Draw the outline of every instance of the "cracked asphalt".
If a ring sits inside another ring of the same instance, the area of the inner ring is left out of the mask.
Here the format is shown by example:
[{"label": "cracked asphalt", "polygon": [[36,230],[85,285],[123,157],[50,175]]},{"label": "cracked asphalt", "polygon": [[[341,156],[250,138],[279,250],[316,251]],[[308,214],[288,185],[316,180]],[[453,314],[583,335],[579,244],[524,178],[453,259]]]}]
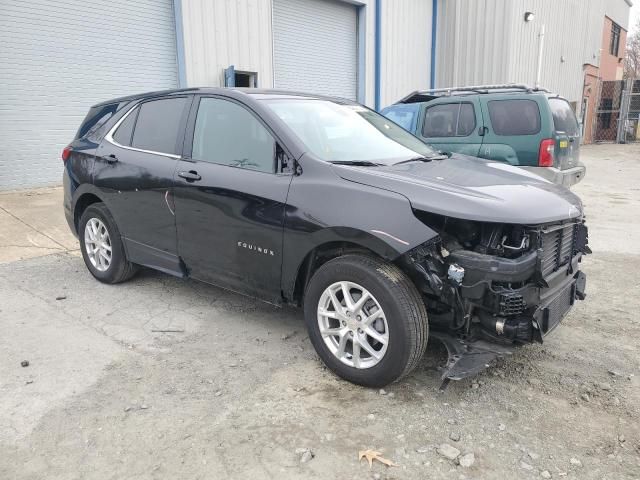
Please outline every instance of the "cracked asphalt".
[{"label": "cracked asphalt", "polygon": [[[445,350],[434,342],[416,372],[382,392],[358,387],[338,379],[321,365],[305,333],[301,310],[280,309],[214,287],[145,270],[127,284],[103,286],[88,274],[62,216],[60,188],[0,194],[0,479],[330,478],[453,479],[557,478],[607,480],[640,479],[640,323],[638,319],[640,254],[640,145],[606,145],[583,148],[588,175],[575,189],[585,203],[593,252],[582,264],[588,276],[587,296],[542,345],[528,346],[475,378],[452,383],[443,394],[437,390]],[[474,453],[474,464],[465,468],[437,452],[445,442],[463,454]],[[399,465],[392,467],[358,461],[358,451],[372,448]],[[314,458],[300,462],[301,449],[310,449]]]}]

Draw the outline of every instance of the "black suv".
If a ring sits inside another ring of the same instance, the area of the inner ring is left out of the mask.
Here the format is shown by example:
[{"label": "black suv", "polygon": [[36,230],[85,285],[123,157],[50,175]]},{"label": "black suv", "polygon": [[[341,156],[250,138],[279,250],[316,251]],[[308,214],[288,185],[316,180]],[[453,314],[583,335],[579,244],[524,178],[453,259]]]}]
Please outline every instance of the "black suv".
[{"label": "black suv", "polygon": [[217,285],[276,304],[302,305],[310,339],[323,361],[341,377],[366,386],[383,386],[411,372],[424,353],[429,333],[445,343],[450,356],[442,379],[459,379],[481,370],[492,359],[509,353],[519,345],[539,341],[561,321],[576,299],[584,299],[585,275],[578,269],[582,255],[589,252],[581,202],[571,191],[511,166],[455,154],[453,159],[438,153],[388,119],[367,108],[347,100],[279,91],[224,89],[189,89],[141,94],[92,106],[74,141],[63,151],[66,218],[80,240],[83,258],[91,274],[104,283],[124,282],[143,266]]}]

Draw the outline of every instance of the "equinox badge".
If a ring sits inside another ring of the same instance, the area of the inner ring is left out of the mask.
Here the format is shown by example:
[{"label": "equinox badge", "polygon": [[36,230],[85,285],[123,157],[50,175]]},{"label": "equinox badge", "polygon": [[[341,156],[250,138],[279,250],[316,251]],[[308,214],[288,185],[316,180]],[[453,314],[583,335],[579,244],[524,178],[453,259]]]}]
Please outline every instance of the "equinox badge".
[{"label": "equinox badge", "polygon": [[247,243],[246,242],[238,241],[236,246],[257,252],[266,255],[274,256],[274,252],[273,250],[261,247]]}]

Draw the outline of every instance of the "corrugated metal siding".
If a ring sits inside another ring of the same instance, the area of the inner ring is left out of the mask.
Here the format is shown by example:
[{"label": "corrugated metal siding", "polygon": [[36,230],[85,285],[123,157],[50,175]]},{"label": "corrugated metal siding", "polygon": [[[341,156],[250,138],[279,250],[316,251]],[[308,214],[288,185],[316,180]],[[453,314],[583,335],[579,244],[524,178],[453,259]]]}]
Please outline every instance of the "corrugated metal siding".
[{"label": "corrugated metal siding", "polygon": [[436,71],[437,87],[459,86],[483,83],[500,83],[505,81],[511,48],[508,29],[512,16],[512,3],[502,0],[441,0],[439,4],[437,42],[437,66]]},{"label": "corrugated metal siding", "polygon": [[[584,77],[584,64],[597,62],[602,37],[603,13],[603,0],[564,0],[551,3],[545,0],[513,0],[514,15],[510,31],[512,47],[508,73],[508,81],[534,84],[537,70],[538,35],[542,24],[546,25],[545,30],[541,85],[564,96],[570,101],[581,102]],[[523,16],[525,11],[535,12],[536,16],[534,22],[524,23]]]},{"label": "corrugated metal siding", "polygon": [[[629,29],[630,12],[630,7],[625,0],[607,0],[605,6],[605,14],[624,29],[627,30]],[[639,2],[635,1],[632,3],[636,4]]]},{"label": "corrugated metal siding", "polygon": [[[542,23],[546,28],[541,81],[541,85],[561,94],[571,101],[581,103],[585,64],[598,64],[602,38],[602,31],[605,11],[613,11],[616,16],[628,16],[628,4],[623,0],[479,0],[440,0],[438,24],[437,87],[513,82],[535,84],[537,68],[538,36]],[[524,14],[527,10],[535,13],[535,21],[524,23]]]},{"label": "corrugated metal siding", "polygon": [[142,91],[177,87],[177,68],[172,0],[112,0],[104,3],[73,0],[51,2],[44,0],[37,1],[3,0],[0,18],[0,177],[0,189],[6,189],[60,183],[62,171],[61,150],[73,137],[90,106],[106,99]]},{"label": "corrugated metal siding", "polygon": [[278,88],[339,96],[355,100],[357,96],[357,20],[356,8],[350,4],[333,0],[273,0],[274,86]]},{"label": "corrugated metal siding", "polygon": [[254,72],[258,74],[258,87],[269,88],[273,86],[272,55],[272,31],[271,2],[267,0],[185,0],[182,5],[186,71],[187,85],[192,86],[224,86],[223,70],[233,64],[236,70]]},{"label": "corrugated metal siding", "polygon": [[381,95],[381,107],[391,104],[414,90],[429,88],[430,76],[432,2],[425,0],[387,0],[382,3],[382,62],[381,75],[382,84]]}]

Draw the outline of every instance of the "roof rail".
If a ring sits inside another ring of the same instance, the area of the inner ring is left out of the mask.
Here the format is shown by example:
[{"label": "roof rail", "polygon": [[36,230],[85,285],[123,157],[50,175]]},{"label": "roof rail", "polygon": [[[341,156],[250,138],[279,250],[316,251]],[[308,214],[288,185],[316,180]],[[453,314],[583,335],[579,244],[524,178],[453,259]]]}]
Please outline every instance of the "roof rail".
[{"label": "roof rail", "polygon": [[534,92],[544,92],[549,93],[549,90],[542,88],[534,87],[524,84],[518,84],[513,83],[509,84],[482,85],[474,86],[452,87],[415,91],[410,94],[399,101],[398,103],[410,103],[409,100],[413,97],[421,95],[425,95],[444,94],[444,96],[449,96],[457,92],[465,92],[488,93],[494,90],[508,90],[525,91],[529,93]]}]

